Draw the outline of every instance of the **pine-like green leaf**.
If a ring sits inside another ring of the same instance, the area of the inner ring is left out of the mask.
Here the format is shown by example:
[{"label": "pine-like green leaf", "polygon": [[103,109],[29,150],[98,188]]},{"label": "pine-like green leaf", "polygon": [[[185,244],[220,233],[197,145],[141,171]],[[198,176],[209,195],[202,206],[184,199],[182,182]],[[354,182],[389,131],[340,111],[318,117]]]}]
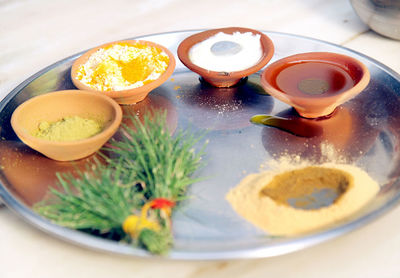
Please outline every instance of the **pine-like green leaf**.
[{"label": "pine-like green leaf", "polygon": [[[171,136],[166,127],[166,113],[154,111],[145,115],[143,124],[136,116],[128,115],[133,127],[123,126],[125,136],[119,141],[110,141],[111,147],[103,149],[103,157],[107,163],[98,162],[94,165],[90,165],[85,171],[79,171],[74,175],[70,173],[57,175],[61,190],[51,189],[54,198],[37,203],[34,208],[38,213],[57,224],[71,228],[94,232],[96,234],[114,233],[119,234],[122,230],[122,224],[130,214],[139,214],[141,208],[147,201],[161,197],[168,198],[174,201],[178,201],[184,198],[187,187],[199,179],[191,177],[201,165],[201,157],[204,153],[202,148],[197,154],[194,150],[202,136],[190,134],[186,131],[178,131],[175,136]],[[164,220],[160,219],[162,230],[158,232],[146,229],[142,230],[138,239],[133,241],[153,253],[161,254],[166,252],[171,246],[172,242],[171,230]]]}]

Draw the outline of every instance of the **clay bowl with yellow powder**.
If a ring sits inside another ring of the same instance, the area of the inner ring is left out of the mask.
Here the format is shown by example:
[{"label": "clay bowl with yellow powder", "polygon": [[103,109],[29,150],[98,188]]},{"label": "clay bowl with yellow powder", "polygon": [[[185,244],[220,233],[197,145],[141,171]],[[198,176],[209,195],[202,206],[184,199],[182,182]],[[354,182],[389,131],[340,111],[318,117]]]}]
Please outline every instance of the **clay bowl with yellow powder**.
[{"label": "clay bowl with yellow powder", "polygon": [[78,58],[72,65],[71,74],[72,81],[76,87],[82,90],[98,92],[114,99],[120,104],[134,104],[143,100],[153,90],[158,87],[163,83],[172,75],[176,64],[174,56],[166,47],[149,41],[139,40],[124,40],[109,43],[96,47],[88,51]]},{"label": "clay bowl with yellow powder", "polygon": [[[18,106],[13,113],[11,119],[11,125],[18,137],[27,145],[33,149],[54,160],[63,161],[70,161],[80,159],[88,156],[94,153],[104,145],[114,134],[117,130],[122,120],[122,109],[114,100],[104,95],[88,91],[70,90],[65,90],[44,94],[30,99]],[[66,119],[82,119],[67,128],[67,132],[63,131],[60,126],[53,129],[55,135],[60,135],[50,138],[37,136],[44,122],[48,127],[52,124],[58,124]],[[98,131],[89,137],[80,139],[69,139],[76,132],[76,138],[80,138],[79,127],[82,132],[86,132],[90,126],[86,125],[81,126],[83,121],[89,121],[98,125]]]},{"label": "clay bowl with yellow powder", "polygon": [[[261,32],[253,29],[237,27],[222,28],[209,30],[198,33],[191,36],[182,41],[178,47],[177,53],[179,58],[184,65],[201,76],[206,82],[216,87],[230,87],[235,85],[244,78],[256,72],[264,67],[272,58],[274,51],[274,46],[272,40],[267,36]],[[200,50],[198,56],[194,50],[198,45],[204,45]],[[253,50],[254,44],[258,44],[258,48]],[[249,60],[254,60],[254,62],[247,64]],[[259,36],[258,43],[254,38]],[[254,43],[248,43],[254,40]]]},{"label": "clay bowl with yellow powder", "polygon": [[317,118],[329,115],[336,109],[336,107],[353,98],[364,90],[370,81],[370,74],[368,68],[360,61],[356,59],[345,55],[327,52],[311,52],[293,55],[279,60],[266,67],[261,76],[261,83],[265,91],[274,97],[292,106],[302,117],[309,118]]}]

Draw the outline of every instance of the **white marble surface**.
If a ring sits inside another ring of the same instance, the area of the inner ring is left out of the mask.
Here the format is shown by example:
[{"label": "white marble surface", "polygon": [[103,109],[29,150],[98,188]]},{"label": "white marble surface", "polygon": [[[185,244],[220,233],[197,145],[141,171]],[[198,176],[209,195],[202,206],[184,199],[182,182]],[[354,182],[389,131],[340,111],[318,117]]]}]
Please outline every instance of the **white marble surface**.
[{"label": "white marble surface", "polygon": [[[242,26],[261,30],[285,32],[316,38],[345,46],[368,55],[400,73],[400,41],[390,40],[370,31],[356,16],[347,0],[249,0],[245,1],[225,0],[204,0],[200,1],[182,0],[159,0],[139,1],[135,0],[91,1],[65,0],[0,0],[0,98],[4,97],[21,82],[39,70],[61,59],[83,50],[105,42],[148,34],[171,31],[232,26]],[[376,221],[352,233],[308,249],[283,256],[265,259],[216,262],[187,262],[138,259],[101,253],[81,248],[52,237],[30,226],[6,208],[0,208],[0,277],[120,277],[124,276],[137,277],[274,277],[400,277],[400,208],[396,208]]]}]

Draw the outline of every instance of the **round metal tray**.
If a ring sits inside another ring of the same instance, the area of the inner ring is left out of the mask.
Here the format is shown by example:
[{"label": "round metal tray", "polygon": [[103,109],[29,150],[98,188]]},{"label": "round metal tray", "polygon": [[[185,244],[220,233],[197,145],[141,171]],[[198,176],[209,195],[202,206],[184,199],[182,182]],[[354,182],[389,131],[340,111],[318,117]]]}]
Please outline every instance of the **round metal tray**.
[{"label": "round metal tray", "polygon": [[[400,76],[383,65],[363,55],[336,45],[312,39],[286,34],[265,32],[274,42],[276,51],[272,61],[297,53],[315,51],[327,51],[345,54],[357,58],[367,65],[371,73],[371,81],[365,91],[341,107],[338,113],[346,114],[338,123],[325,127],[323,133],[313,137],[300,137],[275,128],[258,126],[250,123],[251,116],[258,114],[285,115],[293,112],[290,107],[274,99],[263,91],[259,82],[260,72],[253,74],[236,87],[217,89],[200,82],[199,76],[185,68],[179,61],[172,78],[151,93],[143,103],[124,108],[139,113],[151,107],[168,109],[168,126],[182,128],[191,127],[193,131],[208,129],[206,139],[209,141],[204,158],[208,165],[197,174],[208,177],[205,181],[192,185],[188,193],[190,197],[173,215],[174,247],[166,257],[171,259],[200,260],[267,257],[280,255],[304,248],[338,236],[362,226],[396,205],[400,196],[399,163],[400,103]],[[272,159],[277,159],[282,155],[297,155],[302,158],[318,162],[329,161],[321,152],[321,144],[333,144],[348,161],[366,170],[381,186],[380,192],[365,208],[351,217],[329,228],[298,237],[279,237],[269,236],[256,228],[236,214],[225,199],[225,194],[247,174],[259,171],[262,164]],[[34,96],[52,91],[75,88],[70,79],[71,64],[81,53],[51,65],[26,80],[10,93],[0,104],[0,157],[0,195],[5,204],[30,223],[50,234],[79,245],[105,251],[141,257],[152,257],[146,251],[121,243],[55,225],[33,212],[31,206],[45,196],[49,186],[55,185],[55,172],[69,171],[91,162],[92,157],[73,163],[55,162],[40,155],[20,142],[10,126],[10,117],[15,108],[24,101]],[[184,31],[140,37],[166,46],[175,54],[178,45],[184,38],[200,31]]]}]

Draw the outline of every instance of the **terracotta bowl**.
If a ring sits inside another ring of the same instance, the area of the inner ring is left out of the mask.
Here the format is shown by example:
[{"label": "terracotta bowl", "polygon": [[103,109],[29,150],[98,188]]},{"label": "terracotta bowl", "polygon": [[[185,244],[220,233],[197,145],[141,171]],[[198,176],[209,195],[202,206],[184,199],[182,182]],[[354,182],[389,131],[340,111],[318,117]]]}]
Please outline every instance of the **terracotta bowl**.
[{"label": "terracotta bowl", "polygon": [[[133,104],[141,101],[154,89],[158,87],[168,79],[172,74],[175,68],[176,62],[173,54],[165,47],[161,45],[157,44],[153,42],[140,40],[122,40],[101,45],[90,50],[85,53],[81,56],[73,63],[71,71],[71,77],[72,81],[76,87],[82,90],[99,92],[116,100],[120,104]],[[113,91],[100,91],[88,86],[82,82],[77,78],[77,74],[79,67],[87,61],[91,55],[100,49],[118,43],[123,43],[134,44],[138,43],[161,49],[169,56],[169,64],[165,72],[157,79],[140,87],[125,90]]]},{"label": "terracotta bowl", "polygon": [[[104,95],[88,91],[70,90],[47,93],[46,94],[35,97],[19,105],[13,113],[11,119],[11,125],[18,137],[27,145],[33,149],[52,159],[60,161],[68,161],[80,159],[88,156],[92,154],[102,147],[113,135],[117,131],[122,119],[122,109],[115,101]],[[66,116],[79,116],[85,118],[90,118],[97,119],[102,122],[104,126],[101,132],[89,138],[80,140],[59,142],[55,141],[51,141],[35,137],[31,134],[37,129],[40,122],[44,121],[55,122]]]},{"label": "terracotta bowl", "polygon": [[356,59],[345,55],[327,52],[311,52],[290,56],[277,61],[268,66],[263,72],[261,76],[261,83],[266,92],[272,96],[294,107],[301,116],[307,118],[316,118],[326,116],[332,113],[336,107],[347,101],[363,91],[368,84],[370,79],[370,74],[368,68],[362,63]]},{"label": "terracotta bowl", "polygon": [[[207,82],[216,87],[230,87],[238,83],[243,78],[256,72],[265,66],[272,58],[274,51],[274,46],[270,38],[264,34],[256,30],[238,27],[230,27],[226,28],[214,29],[198,33],[188,37],[180,43],[177,50],[178,56],[182,63],[191,70],[197,73]],[[225,72],[211,71],[193,64],[189,57],[189,50],[196,44],[203,41],[220,32],[228,34],[232,34],[235,32],[245,33],[250,32],[254,34],[258,34],[261,36],[260,40],[263,54],[258,63],[244,70],[239,71]]]}]

